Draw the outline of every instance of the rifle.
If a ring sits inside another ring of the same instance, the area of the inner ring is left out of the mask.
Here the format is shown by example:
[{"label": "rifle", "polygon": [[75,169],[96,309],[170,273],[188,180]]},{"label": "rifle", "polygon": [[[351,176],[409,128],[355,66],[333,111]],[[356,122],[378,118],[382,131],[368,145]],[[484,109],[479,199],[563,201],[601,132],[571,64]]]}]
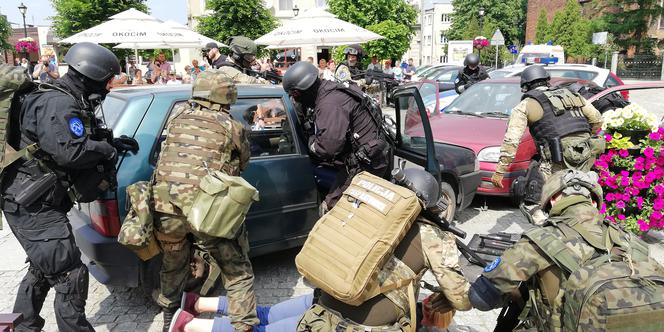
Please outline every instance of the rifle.
[{"label": "rifle", "polygon": [[[444,200],[439,200],[435,206],[431,208],[423,210],[420,214],[430,222],[437,226],[443,231],[447,231],[455,235],[455,242],[460,252],[472,263],[482,267],[485,267],[488,262],[479,256],[463,243],[459,238],[464,238],[468,235],[464,231],[452,225],[445,219],[439,216],[441,213],[447,209],[449,203]],[[409,189],[416,192],[416,191],[412,183],[406,178],[402,168],[396,168],[391,173],[392,177],[396,183]]]},{"label": "rifle", "polygon": [[247,75],[253,76],[258,78],[262,78],[269,81],[273,84],[281,84],[283,77],[274,70],[262,71],[264,72],[255,71],[251,69],[247,69],[245,68],[244,70]]}]

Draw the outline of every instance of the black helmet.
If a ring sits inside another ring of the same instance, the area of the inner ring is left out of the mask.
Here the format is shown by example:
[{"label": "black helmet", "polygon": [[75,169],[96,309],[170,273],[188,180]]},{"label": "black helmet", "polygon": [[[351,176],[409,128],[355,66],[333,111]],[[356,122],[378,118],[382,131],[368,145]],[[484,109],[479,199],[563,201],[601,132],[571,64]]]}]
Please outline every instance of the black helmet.
[{"label": "black helmet", "polygon": [[405,177],[411,184],[410,189],[416,192],[419,199],[423,201],[424,207],[426,209],[435,206],[440,197],[440,189],[435,177],[429,173],[421,169],[413,168],[403,169],[403,173]]},{"label": "black helmet", "polygon": [[464,66],[475,66],[479,65],[480,61],[479,55],[472,53],[466,56],[464,60]]},{"label": "black helmet", "polygon": [[357,44],[353,44],[355,45],[351,45],[345,48],[343,53],[344,53],[345,56],[349,55],[354,55],[358,56],[358,58],[363,56],[364,54],[364,52],[362,48]]},{"label": "black helmet", "polygon": [[89,79],[96,82],[106,82],[112,77],[120,73],[121,67],[117,58],[111,51],[99,45],[88,42],[82,42],[73,45],[66,54],[64,59],[72,69]]},{"label": "black helmet", "polygon": [[218,49],[218,45],[214,42],[208,42],[203,49],[205,51],[207,51],[216,48]]},{"label": "black helmet", "polygon": [[297,90],[304,91],[312,87],[318,78],[319,72],[317,68],[312,64],[306,61],[299,61],[289,67],[283,77],[282,84],[283,87],[286,92],[293,90]]},{"label": "black helmet", "polygon": [[526,89],[534,83],[538,81],[549,81],[550,77],[549,73],[540,65],[531,65],[526,68],[521,74],[520,86],[525,89]]}]

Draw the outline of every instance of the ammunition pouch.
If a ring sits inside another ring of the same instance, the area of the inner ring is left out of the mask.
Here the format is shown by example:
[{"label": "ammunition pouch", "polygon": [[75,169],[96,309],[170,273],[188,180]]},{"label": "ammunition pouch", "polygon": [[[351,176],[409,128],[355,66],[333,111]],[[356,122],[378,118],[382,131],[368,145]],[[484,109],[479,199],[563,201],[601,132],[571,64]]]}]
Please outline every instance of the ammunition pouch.
[{"label": "ammunition pouch", "polygon": [[548,149],[550,154],[550,161],[557,164],[561,164],[563,161],[563,149],[561,144],[560,137],[555,137],[547,141],[548,145]]},{"label": "ammunition pouch", "polygon": [[210,171],[207,175],[201,178],[199,185],[199,189],[189,210],[184,212],[191,227],[196,231],[210,236],[231,239],[235,238],[244,221],[245,217],[253,202],[259,200],[259,193],[254,187],[241,177],[231,176],[219,171]]}]

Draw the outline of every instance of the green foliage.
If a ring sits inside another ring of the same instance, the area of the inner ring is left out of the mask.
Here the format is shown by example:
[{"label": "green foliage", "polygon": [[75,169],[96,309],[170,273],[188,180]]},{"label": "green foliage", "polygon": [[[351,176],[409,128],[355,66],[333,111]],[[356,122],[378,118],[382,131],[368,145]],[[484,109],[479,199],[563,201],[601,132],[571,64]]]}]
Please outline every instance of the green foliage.
[{"label": "green foliage", "polygon": [[652,53],[656,43],[655,39],[649,37],[648,32],[652,20],[664,15],[664,7],[661,6],[659,0],[610,0],[605,2],[607,6],[615,7],[619,10],[610,11],[603,17],[609,32],[616,36],[615,42],[624,49],[628,49],[634,47],[637,53],[641,54],[648,53]]},{"label": "green foliage", "polygon": [[[524,40],[525,28],[526,10],[527,0],[485,0],[481,1],[473,0],[453,0],[452,3],[455,10],[452,16],[452,25],[448,33],[449,40],[465,40],[472,39],[478,35],[473,32],[479,32],[479,20],[478,11],[481,6],[485,8],[485,15],[483,21],[484,28],[487,26],[487,22],[493,22],[493,29],[486,35],[486,28],[483,32],[485,37],[490,38],[497,27],[499,28],[505,37],[506,44],[516,44],[520,43]],[[475,31],[475,24],[478,25]]]},{"label": "green foliage", "polygon": [[564,47],[566,56],[575,57],[588,57],[592,55],[593,51],[593,47],[591,43],[591,37],[592,33],[590,21],[581,15],[581,7],[577,0],[568,0],[562,11],[557,12],[548,28],[548,37],[552,40],[555,45],[560,45]]},{"label": "green foliage", "polygon": [[0,49],[10,49],[12,46],[8,41],[12,33],[12,30],[6,17],[7,16],[0,15]]},{"label": "green foliage", "polygon": [[546,10],[542,9],[539,14],[537,21],[536,27],[535,44],[544,44],[551,40],[549,30],[549,24]]},{"label": "green foliage", "polygon": [[110,16],[117,14],[131,8],[148,13],[148,8],[146,4],[146,0],[121,0],[123,1],[112,0],[51,0],[56,13],[51,19],[53,20],[53,28],[58,36],[65,38],[79,32],[97,25],[108,20]]},{"label": "green foliage", "polygon": [[206,4],[207,8],[213,10],[214,14],[201,17],[197,28],[200,33],[206,36],[222,42],[227,42],[233,36],[245,36],[253,40],[271,31],[277,27],[277,21],[274,17],[263,5],[262,0],[207,0]]},{"label": "green foliage", "polygon": [[407,50],[409,46],[411,31],[407,26],[395,22],[391,20],[388,20],[369,26],[366,28],[386,38],[366,43],[365,48],[366,51],[369,56],[376,56],[380,59],[400,58]]},{"label": "green foliage", "polygon": [[[400,58],[409,47],[411,37],[413,33],[413,26],[416,22],[417,13],[414,8],[403,0],[329,0],[328,4],[331,13],[335,14],[340,19],[352,23],[377,33],[386,38],[368,43],[364,47],[368,55],[377,55],[380,59],[393,58]],[[334,53],[334,60],[343,60],[343,47],[337,47]],[[337,59],[337,53],[341,53],[341,57]]]}]

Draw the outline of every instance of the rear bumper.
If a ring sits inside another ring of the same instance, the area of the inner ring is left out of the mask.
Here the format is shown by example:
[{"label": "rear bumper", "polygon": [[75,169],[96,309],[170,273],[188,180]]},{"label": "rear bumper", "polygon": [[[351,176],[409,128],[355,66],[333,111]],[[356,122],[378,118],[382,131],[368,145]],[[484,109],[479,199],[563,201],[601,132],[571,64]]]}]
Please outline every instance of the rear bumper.
[{"label": "rear bumper", "polygon": [[101,283],[107,285],[134,287],[139,286],[139,276],[140,262],[136,255],[128,249],[117,242],[117,238],[113,237],[105,237],[96,232],[89,224],[89,217],[75,207],[68,213],[68,215],[77,244],[82,253],[82,259],[89,269],[90,273]]},{"label": "rear bumper", "polygon": [[460,183],[460,191],[461,195],[460,210],[462,210],[469,206],[472,202],[476,193],[481,182],[481,171],[476,171],[471,173],[466,174],[459,177]]}]

